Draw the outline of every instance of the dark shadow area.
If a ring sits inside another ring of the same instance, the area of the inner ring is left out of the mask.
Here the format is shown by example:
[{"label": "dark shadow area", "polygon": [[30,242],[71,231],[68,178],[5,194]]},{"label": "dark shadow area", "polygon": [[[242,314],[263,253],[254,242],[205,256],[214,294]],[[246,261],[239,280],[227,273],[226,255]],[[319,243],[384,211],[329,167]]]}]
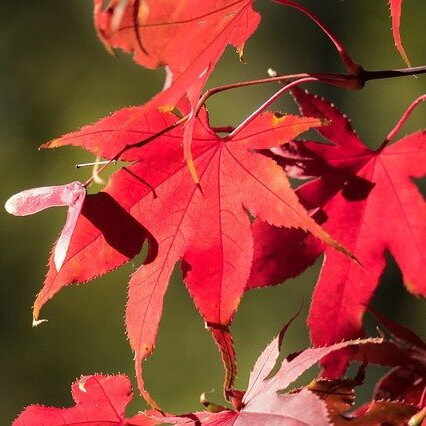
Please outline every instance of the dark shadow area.
[{"label": "dark shadow area", "polygon": [[124,209],[108,194],[104,192],[100,192],[97,194],[88,196],[85,201],[83,208],[82,213],[102,234],[109,245],[125,256],[131,259],[139,253],[145,241],[148,240],[150,249],[148,257],[155,257],[158,250],[156,241],[143,226]]}]

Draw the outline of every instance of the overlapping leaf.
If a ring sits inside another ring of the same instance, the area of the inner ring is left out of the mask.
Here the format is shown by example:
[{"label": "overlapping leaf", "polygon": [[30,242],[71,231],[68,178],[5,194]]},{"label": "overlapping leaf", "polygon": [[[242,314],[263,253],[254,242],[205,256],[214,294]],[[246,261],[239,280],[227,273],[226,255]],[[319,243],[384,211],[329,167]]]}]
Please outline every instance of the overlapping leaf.
[{"label": "overlapping leaf", "polygon": [[425,405],[424,394],[426,387],[426,377],[420,376],[412,369],[400,367],[397,367],[392,370],[379,381],[376,386],[374,398],[381,401],[383,399],[404,401],[415,406],[419,406],[420,410]]},{"label": "overlapping leaf", "polygon": [[[364,383],[365,368],[367,361],[363,360],[363,364],[355,378],[351,379],[337,379],[333,380],[319,379],[314,380],[306,387],[316,395],[323,400],[326,405],[330,419],[333,425],[338,426],[351,425],[374,426],[388,424],[405,424],[419,411],[415,404],[410,401],[396,397],[397,398],[378,398],[378,391],[374,393],[372,401],[364,404],[354,411],[353,408],[355,404],[355,389]],[[379,344],[366,343],[366,345],[371,347],[380,348],[388,342],[383,342]],[[363,352],[365,345],[359,345],[356,349]]]},{"label": "overlapping leaf", "polygon": [[[296,227],[306,230],[335,246],[337,245],[304,210],[290,186],[282,169],[271,159],[255,152],[285,142],[311,127],[321,125],[322,120],[268,113],[262,114],[233,138],[221,139],[210,129],[206,112],[202,111],[194,126],[194,161],[200,176],[200,185],[195,185],[182,157],[181,143],[184,129],[177,128],[141,147],[128,150],[122,157],[138,161],[115,174],[103,193],[89,199],[88,205],[99,203],[95,197],[108,198],[121,211],[131,214],[123,226],[133,227],[132,219],[143,225],[138,233],[129,237],[136,240],[133,249],[116,253],[119,243],[111,247],[105,244],[108,240],[102,229],[96,229],[96,222],[86,210],[77,227],[67,261],[59,274],[49,271],[46,282],[35,303],[34,316],[38,317],[41,306],[63,286],[73,282],[80,282],[111,269],[129,259],[146,236],[145,228],[155,241],[151,245],[152,254],[142,267],[134,273],[130,281],[126,320],[130,343],[136,354],[136,364],[140,378],[141,360],[152,352],[162,311],[163,298],[174,266],[178,260],[182,260],[182,268],[189,292],[219,345],[230,376],[227,380],[229,387],[235,374],[235,362],[231,339],[227,328],[238,305],[248,279],[253,255],[250,220],[245,208],[254,216],[279,226]],[[138,137],[136,128],[127,126],[129,122],[135,123],[133,117],[147,116],[142,107],[125,110],[72,134],[59,139],[49,146],[78,145],[109,158],[115,158],[111,145],[119,152]],[[173,116],[169,113],[159,113],[164,119],[150,121],[149,130],[158,125],[160,131]],[[94,249],[107,253],[106,259],[94,266],[92,260],[83,262],[81,257],[100,256]],[[110,225],[116,220],[103,210],[106,222]],[[122,233],[120,243],[126,247],[128,233]],[[99,133],[101,137],[98,143],[95,135]]]},{"label": "overlapping leaf", "polygon": [[352,345],[361,346],[365,344],[378,345],[382,343],[382,339],[370,339],[344,342],[328,347],[307,349],[292,357],[284,360],[276,374],[270,377],[272,371],[277,362],[285,332],[289,324],[287,324],[282,331],[264,350],[257,360],[250,375],[247,391],[242,393],[241,401],[233,404],[237,406],[236,411],[226,410],[215,413],[202,412],[180,417],[154,417],[164,422],[178,424],[197,424],[222,426],[259,424],[266,425],[307,425],[318,426],[331,424],[326,405],[319,397],[309,390],[309,387],[286,394],[282,393],[301,375],[325,356],[335,351]]},{"label": "overlapping leaf", "polygon": [[[191,149],[196,105],[207,80],[228,44],[234,45],[241,53],[245,42],[256,29],[260,20],[260,15],[252,9],[253,0],[218,0],[214,1],[194,0],[167,0],[160,2],[149,0],[129,0],[118,14],[116,12],[123,2],[112,0],[105,11],[102,6],[103,0],[95,0],[95,26],[102,41],[109,48],[120,48],[128,52],[133,52],[135,61],[148,68],[166,66],[167,74],[164,90],[150,101],[150,107],[165,110],[172,109],[185,94],[191,107],[187,112],[192,115],[187,122],[183,142],[185,159],[188,163],[194,180],[198,181],[197,171],[194,166]],[[121,19],[116,20],[117,14]]]},{"label": "overlapping leaf", "polygon": [[[278,354],[279,337],[266,348],[254,367],[246,394],[235,392],[236,411],[226,410],[219,413],[196,413],[187,418],[168,417],[178,423],[193,422],[194,417],[206,424],[316,424],[330,424],[325,404],[308,389],[285,395],[279,393],[312,365],[337,350],[364,343],[371,348],[377,341],[331,343],[359,335],[364,308],[372,297],[385,264],[384,255],[388,249],[400,264],[408,290],[415,294],[426,295],[424,275],[426,224],[425,202],[409,178],[425,175],[425,132],[419,132],[375,152],[366,148],[340,113],[324,101],[295,89],[295,95],[306,118],[268,114],[260,115],[235,137],[221,139],[210,129],[204,109],[197,119],[194,110],[205,83],[228,43],[240,50],[259,24],[259,16],[252,8],[253,0],[217,0],[213,2],[198,0],[112,0],[104,10],[102,0],[94,0],[96,28],[105,46],[132,52],[136,62],[149,68],[167,67],[166,89],[144,107],[124,109],[99,122],[50,143],[46,147],[77,145],[105,158],[135,162],[114,175],[104,192],[85,198],[85,189],[80,183],[41,189],[50,196],[43,206],[68,205],[69,217],[51,260],[46,282],[34,305],[34,317],[37,321],[41,307],[65,285],[87,281],[118,267],[138,254],[147,239],[151,250],[142,267],[131,277],[126,317],[128,335],[135,354],[139,385],[150,403],[155,404],[143,387],[141,361],[153,351],[162,311],[163,298],[175,263],[179,260],[189,292],[220,348],[227,371],[226,386],[232,387],[236,369],[232,337],[228,328],[245,288],[269,284],[299,274],[325,250],[326,258],[313,300],[309,320],[314,344],[327,346],[309,349],[284,362],[276,375],[267,379]],[[26,409],[14,424],[153,424],[142,414],[128,420],[123,413],[133,394],[127,377],[95,375],[83,378],[73,385],[75,407],[63,409],[35,406]],[[397,367],[379,383],[375,397],[406,398],[421,405],[425,378],[409,367]],[[311,127],[320,126],[322,117],[330,120],[331,126],[318,131],[335,145],[305,142],[274,150],[291,176],[316,179],[298,189],[299,200],[292,191],[284,173],[274,160],[257,152],[285,143]],[[336,410],[338,423],[367,424],[398,418],[406,421],[414,408],[401,403],[375,401],[352,419],[340,419],[341,410]],[[397,48],[408,64],[399,31],[402,0],[390,0],[394,37]],[[189,101],[187,127],[176,127],[176,116],[166,113],[186,96]],[[349,259],[348,253],[317,224],[322,223],[347,246],[363,264],[363,269]],[[340,375],[346,360],[328,357],[328,374]],[[33,191],[30,196],[19,194],[12,201],[25,198],[26,205],[15,210],[35,212]],[[182,141],[192,177],[182,157]],[[249,215],[259,218],[251,229]],[[195,170],[200,184],[194,186]],[[345,255],[329,248],[339,248]],[[270,225],[297,229],[274,228]]]},{"label": "overlapping leaf", "polygon": [[116,29],[113,22],[114,11],[119,4],[120,0],[112,0],[104,11],[101,0],[95,0],[95,25],[102,42],[110,48],[120,48],[127,52],[134,54],[134,60],[141,65],[148,68],[167,66],[170,89],[160,95],[159,104],[175,105],[186,92],[191,102],[196,102],[206,81],[227,45],[231,44],[241,50],[245,42],[256,29],[260,20],[259,14],[252,9],[253,0],[217,0],[213,1],[195,0],[164,0],[160,2],[151,0],[129,0]]},{"label": "overlapping leaf", "polygon": [[[316,130],[333,144],[301,142],[292,145],[293,151],[284,149],[281,159],[297,177],[314,175],[319,177],[301,186],[298,191],[302,203],[309,209],[321,209],[315,213],[323,226],[353,252],[362,264],[362,268],[337,253],[325,248],[325,259],[312,301],[309,320],[312,339],[315,345],[323,345],[358,336],[361,331],[362,316],[377,286],[385,265],[385,253],[387,249],[394,256],[401,269],[406,287],[412,294],[425,296],[426,292],[426,283],[424,276],[426,245],[426,203],[411,179],[424,176],[426,167],[426,133],[421,131],[405,137],[399,141],[376,151],[368,150],[351,128],[348,120],[326,101],[296,89],[294,93],[304,115],[328,118],[333,124]],[[248,287],[277,283],[298,273],[315,260],[322,249],[307,236],[280,231],[259,223],[254,225],[256,251],[254,267]],[[299,260],[289,268],[286,260],[281,261],[280,246],[285,240],[287,245],[284,254],[290,246],[294,248],[293,257]],[[329,375],[340,375],[345,364],[340,356],[339,360],[330,360]],[[264,261],[261,252],[266,237],[271,249]]]},{"label": "overlapping leaf", "polygon": [[283,330],[265,349],[256,362],[251,374],[247,392],[238,392],[240,400],[239,409],[235,411],[223,408],[221,412],[199,412],[178,416],[157,412],[153,410],[138,414],[130,418],[125,417],[125,409],[134,397],[129,379],[125,375],[109,376],[99,375],[83,376],[72,385],[72,395],[76,405],[70,408],[60,408],[32,405],[26,408],[14,422],[12,426],[23,426],[40,424],[51,426],[78,424],[85,425],[119,425],[128,426],[135,425],[148,426],[161,423],[209,425],[231,425],[260,424],[269,425],[275,424],[302,425],[330,425],[325,404],[318,397],[305,388],[297,393],[285,395],[279,392],[286,388],[304,372],[329,353],[349,345],[380,344],[382,339],[368,339],[363,341],[343,342],[328,348],[307,349],[291,360],[284,360],[279,370],[272,378],[268,378],[277,361],[284,334],[291,320]]},{"label": "overlapping leaf", "polygon": [[129,379],[123,375],[110,376],[93,375],[91,376],[84,376],[72,384],[72,397],[76,403],[74,407],[66,408],[49,407],[38,405],[32,405],[26,408],[14,422],[12,426],[31,426],[38,425],[51,426],[82,425],[114,425],[129,426],[133,425],[152,426],[157,423],[141,413],[131,418],[125,418],[125,409],[134,396]]},{"label": "overlapping leaf", "polygon": [[417,411],[415,406],[401,401],[374,401],[367,403],[350,416],[347,418],[338,417],[334,423],[337,426],[351,425],[356,426],[372,426],[392,424],[393,425],[420,424],[411,422]]},{"label": "overlapping leaf", "polygon": [[425,396],[426,388],[426,343],[415,333],[411,330],[385,317],[376,311],[371,311],[378,321],[381,328],[384,327],[390,335],[386,342],[380,345],[366,345],[356,351],[354,355],[355,359],[370,363],[393,367],[376,385],[373,397],[376,400],[404,401],[409,404],[417,406],[419,410],[423,409],[426,404]]},{"label": "overlapping leaf", "polygon": [[99,375],[83,376],[72,385],[72,395],[76,405],[69,408],[61,408],[32,405],[26,408],[14,422],[12,426],[23,426],[41,424],[48,426],[69,425],[98,425],[149,426],[162,423],[173,424],[231,426],[253,424],[273,425],[277,424],[314,426],[335,424],[374,425],[384,422],[399,424],[407,421],[420,410],[415,405],[400,401],[376,400],[366,404],[351,414],[346,414],[352,407],[354,400],[353,387],[362,384],[362,376],[351,379],[345,379],[333,381],[315,380],[304,388],[292,390],[288,393],[281,393],[302,374],[320,360],[324,356],[348,346],[354,346],[360,349],[365,345],[381,347],[384,339],[371,339],[343,342],[329,347],[308,349],[284,360],[276,374],[270,377],[278,358],[285,332],[291,320],[283,330],[265,349],[257,360],[250,375],[247,392],[236,392],[235,410],[216,406],[217,412],[196,412],[178,416],[153,410],[139,413],[132,417],[125,417],[125,409],[133,397],[130,381],[125,375],[109,376]]}]

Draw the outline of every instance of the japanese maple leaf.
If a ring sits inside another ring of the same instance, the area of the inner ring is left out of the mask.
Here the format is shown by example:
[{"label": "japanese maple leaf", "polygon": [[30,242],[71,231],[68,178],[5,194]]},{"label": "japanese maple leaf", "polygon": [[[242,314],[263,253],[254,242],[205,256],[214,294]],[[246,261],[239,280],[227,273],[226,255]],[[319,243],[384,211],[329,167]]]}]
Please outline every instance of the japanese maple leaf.
[{"label": "japanese maple leaf", "polygon": [[261,16],[252,9],[253,0],[217,0],[213,1],[197,0],[164,0],[160,1],[146,0],[129,0],[123,9],[119,11],[120,19],[116,20],[116,9],[120,7],[120,0],[112,0],[104,11],[101,0],[94,0],[95,12],[95,24],[99,37],[108,48],[119,48],[134,55],[134,61],[147,68],[156,68],[160,66],[166,66],[168,74],[166,87],[171,84],[170,89],[160,95],[159,105],[164,104],[174,105],[186,92],[191,102],[196,102],[206,81],[227,45],[231,44],[241,51],[245,42],[257,28]]},{"label": "japanese maple leaf", "polygon": [[[367,148],[351,128],[348,119],[326,101],[298,89],[293,92],[304,114],[329,119],[332,125],[316,129],[323,136],[333,143],[299,142],[292,145],[293,152],[283,153],[281,159],[287,169],[297,177],[305,175],[319,177],[301,186],[297,191],[301,201],[307,209],[318,209],[316,216],[326,229],[354,253],[362,264],[362,268],[326,247],[323,266],[314,292],[308,321],[313,343],[317,345],[329,344],[360,335],[363,314],[376,289],[385,265],[385,253],[390,250],[401,269],[405,285],[411,294],[426,296],[425,268],[426,252],[426,203],[411,179],[424,176],[426,169],[426,131],[420,131],[405,137],[397,142],[374,151]],[[308,236],[298,233],[278,230],[259,222],[254,225],[255,247],[255,260],[248,288],[265,285],[275,284],[298,273],[314,261],[324,248]],[[290,265],[285,259],[281,261],[280,247],[285,242],[288,247],[283,249],[284,255],[292,246],[295,263]],[[339,357],[340,366],[328,369],[330,376],[340,375],[345,367],[344,357]],[[270,245],[266,258],[260,251],[265,244],[265,237]]]},{"label": "japanese maple leaf", "polygon": [[[136,162],[114,174],[105,190],[121,208],[142,224],[155,240],[151,247],[152,254],[130,279],[126,318],[127,330],[131,345],[135,352],[139,383],[142,389],[141,361],[152,352],[162,311],[163,299],[174,265],[181,259],[186,284],[195,303],[220,346],[229,374],[227,381],[230,387],[235,375],[235,360],[228,328],[244,290],[249,275],[253,254],[252,234],[246,209],[254,216],[278,226],[296,227],[309,231],[333,245],[338,246],[306,212],[291,189],[284,172],[273,160],[255,152],[289,140],[310,127],[321,125],[322,120],[267,113],[260,115],[233,138],[221,138],[209,128],[207,113],[203,110],[194,125],[194,161],[200,176],[200,185],[195,185],[182,158],[181,145],[184,130],[180,126],[141,147],[128,150],[123,157]],[[51,146],[78,145],[109,158],[116,158],[110,151],[113,144],[119,152],[137,137],[138,129],[125,127],[127,123],[147,111],[142,107],[125,110],[54,142]],[[38,317],[41,306],[62,287],[72,282],[82,282],[91,274],[92,261],[81,262],[82,243],[75,238],[70,249],[80,260],[77,272],[72,256],[59,275],[49,270],[45,285],[35,301],[34,316]],[[161,129],[173,114],[155,112],[163,118],[157,122]],[[108,263],[103,271],[97,264],[95,269],[98,274],[107,272],[114,263]],[[84,251],[86,256],[96,256],[91,247]],[[128,235],[121,236],[124,246]],[[83,229],[78,227],[79,236],[83,236]],[[151,121],[149,127],[155,126],[155,121]],[[99,147],[96,136],[99,132]],[[146,132],[142,126],[140,133]]]},{"label": "japanese maple leaf", "polygon": [[392,29],[394,41],[398,51],[405,62],[410,67],[410,62],[404,48],[401,38],[400,30],[401,14],[403,0],[389,0],[389,3],[392,21]]},{"label": "japanese maple leaf", "polygon": [[129,0],[119,14],[121,18],[116,29],[114,23],[115,13],[121,2],[117,0],[112,0],[105,11],[102,6],[103,0],[95,0],[95,26],[102,41],[108,48],[120,48],[128,52],[133,52],[135,61],[148,68],[155,68],[159,66],[166,66],[167,74],[165,89],[149,102],[151,108],[172,109],[185,94],[192,107],[187,112],[191,115],[187,123],[183,141],[184,155],[194,180],[198,183],[198,174],[193,161],[191,148],[195,109],[202,90],[214,67],[228,44],[236,46],[241,53],[245,42],[256,29],[260,20],[260,15],[252,9],[253,0],[217,0],[213,2],[202,0],[165,0],[161,2],[149,0],[142,2],[138,0]]},{"label": "japanese maple leaf", "polygon": [[49,407],[38,405],[32,405],[26,408],[13,423],[13,426],[28,426],[41,425],[45,426],[86,425],[112,425],[129,426],[133,425],[148,426],[154,426],[156,422],[148,418],[145,414],[141,413],[131,418],[125,418],[125,408],[133,398],[132,388],[129,379],[124,375],[107,376],[96,374],[98,375],[84,376],[71,385],[72,397],[76,403],[74,407],[66,408]]},{"label": "japanese maple leaf", "polygon": [[276,373],[271,378],[271,373],[277,362],[285,333],[291,321],[289,321],[278,336],[269,343],[257,360],[251,372],[247,390],[240,393],[240,400],[234,401],[235,410],[224,410],[217,413],[205,412],[200,412],[179,416],[152,416],[152,418],[166,423],[181,424],[195,424],[222,426],[253,425],[257,424],[268,425],[292,425],[296,426],[309,425],[315,426],[330,425],[329,414],[325,403],[316,395],[307,388],[289,393],[282,393],[297,379],[305,372],[325,356],[335,351],[351,345],[360,346],[367,344],[375,345],[381,343],[383,339],[369,339],[343,342],[328,347],[307,349],[284,359]]}]

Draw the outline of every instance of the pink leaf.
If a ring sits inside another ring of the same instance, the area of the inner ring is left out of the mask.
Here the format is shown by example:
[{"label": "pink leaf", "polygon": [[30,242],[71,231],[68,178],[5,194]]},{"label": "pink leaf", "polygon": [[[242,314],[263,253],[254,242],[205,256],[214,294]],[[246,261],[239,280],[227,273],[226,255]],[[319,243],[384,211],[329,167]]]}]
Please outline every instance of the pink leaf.
[{"label": "pink leaf", "polygon": [[86,193],[86,190],[81,183],[76,181],[68,184],[56,186],[42,187],[25,190],[16,194],[9,198],[5,204],[5,208],[7,212],[16,216],[23,216],[30,215],[51,207],[66,206],[68,207],[67,217],[65,225],[56,244],[54,251],[54,261],[57,272],[59,271],[64,262],[74,230],[76,226],[77,220],[83,205]]},{"label": "pink leaf", "polygon": [[383,339],[375,338],[342,342],[331,346],[318,348],[310,348],[301,352],[291,359],[289,357],[283,361],[277,373],[271,377],[271,372],[276,363],[284,335],[291,322],[299,314],[296,314],[284,327],[280,334],[274,339],[269,344],[258,358],[251,372],[246,393],[241,392],[240,408],[235,411],[226,409],[217,413],[206,412],[199,412],[178,416],[151,417],[159,422],[177,424],[222,426],[253,425],[324,426],[331,425],[325,402],[307,388],[296,390],[283,394],[282,392],[305,372],[324,357],[334,352],[350,346],[378,345],[383,343]]}]

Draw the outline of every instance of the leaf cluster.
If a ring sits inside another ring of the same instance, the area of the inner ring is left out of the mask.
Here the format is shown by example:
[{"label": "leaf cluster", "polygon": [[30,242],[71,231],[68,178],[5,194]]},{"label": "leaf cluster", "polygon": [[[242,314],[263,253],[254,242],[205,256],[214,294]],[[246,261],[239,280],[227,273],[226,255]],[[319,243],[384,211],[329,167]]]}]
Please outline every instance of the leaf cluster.
[{"label": "leaf cluster", "polygon": [[[291,0],[274,0],[283,6],[297,9],[321,28],[338,51],[347,73],[306,73],[278,76],[274,71],[269,78],[223,85],[203,93],[204,87],[226,47],[232,44],[243,61],[244,45],[261,22],[251,0],[185,1],[111,0],[106,7],[102,0],[94,0],[94,23],[99,38],[111,54],[118,48],[132,54],[135,63],[147,68],[166,67],[167,75],[163,90],[145,104],[122,109],[94,123],[42,145],[43,149],[76,146],[96,156],[92,175],[86,182],[30,189],[14,195],[6,203],[6,210],[13,215],[29,215],[50,207],[65,206],[68,210],[66,224],[52,251],[45,282],[34,303],[33,323],[38,326],[42,307],[65,286],[84,283],[116,269],[135,258],[146,245],[148,254],[129,282],[125,326],[134,357],[138,388],[153,410],[127,418],[124,412],[133,395],[127,376],[86,375],[71,386],[75,407],[63,409],[30,405],[14,424],[155,424],[161,422],[179,424],[344,424],[419,424],[425,416],[425,343],[410,331],[378,315],[391,337],[364,339],[363,318],[381,278],[388,250],[400,266],[407,290],[413,295],[425,297],[426,204],[412,179],[425,176],[426,134],[423,129],[391,143],[404,122],[426,95],[418,97],[375,151],[367,147],[352,128],[349,119],[328,101],[298,87],[304,84],[320,82],[348,89],[361,89],[367,81],[426,72],[425,67],[369,72],[354,61],[332,31],[309,9]],[[218,347],[224,366],[224,397],[230,405],[226,407],[203,401],[206,411],[179,416],[166,413],[151,396],[144,382],[143,361],[154,351],[166,292],[175,264],[179,263],[187,290]],[[246,392],[235,389],[237,366],[231,324],[244,293],[254,288],[276,285],[303,272],[324,252],[323,266],[311,301],[308,323],[313,347],[297,354],[289,354],[271,377],[288,324],[263,352],[253,368]],[[206,99],[222,91],[271,82],[282,83],[278,91],[235,127],[211,127]],[[362,384],[365,366],[375,363],[394,367],[377,385],[372,401],[352,412],[355,388]],[[406,64],[410,65],[399,32],[402,0],[390,2],[395,44]],[[271,103],[289,91],[301,109],[298,116],[269,110]],[[301,389],[287,389],[306,370],[318,362],[324,367],[320,377]],[[362,363],[354,379],[343,378],[350,361]],[[97,194],[87,194],[85,190],[95,182],[106,185]],[[104,171],[117,162],[121,167],[104,182]],[[303,140],[303,134],[312,128],[322,140]]]}]

